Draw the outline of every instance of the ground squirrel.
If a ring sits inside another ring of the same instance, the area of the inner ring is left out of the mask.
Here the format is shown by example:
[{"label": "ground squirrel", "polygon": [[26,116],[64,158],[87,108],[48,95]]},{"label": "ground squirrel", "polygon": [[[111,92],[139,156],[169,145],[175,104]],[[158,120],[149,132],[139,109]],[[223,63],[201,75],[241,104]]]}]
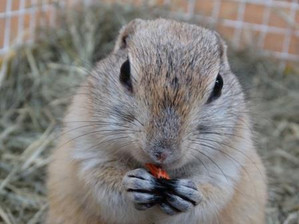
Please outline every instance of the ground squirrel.
[{"label": "ground squirrel", "polygon": [[[264,212],[266,200],[266,185],[264,168],[253,144],[250,123],[242,89],[236,77],[230,70],[226,53],[226,44],[216,32],[197,26],[165,19],[147,20],[135,19],[121,30],[112,53],[99,62],[76,94],[64,120],[65,127],[49,167],[49,212],[47,220],[49,224],[175,224],[224,223],[231,224],[264,223]],[[145,168],[146,162],[158,165],[167,171],[171,179],[162,199],[159,193],[159,182]]]}]

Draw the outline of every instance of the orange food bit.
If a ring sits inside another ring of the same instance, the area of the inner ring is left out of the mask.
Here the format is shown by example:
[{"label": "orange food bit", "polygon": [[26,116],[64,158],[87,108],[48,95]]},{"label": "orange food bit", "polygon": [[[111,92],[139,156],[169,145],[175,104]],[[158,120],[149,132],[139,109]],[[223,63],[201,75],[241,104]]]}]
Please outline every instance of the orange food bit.
[{"label": "orange food bit", "polygon": [[145,165],[148,170],[149,170],[152,175],[159,179],[162,178],[169,180],[170,178],[168,174],[167,174],[165,170],[163,170],[159,167],[153,164],[149,163],[145,164]]}]

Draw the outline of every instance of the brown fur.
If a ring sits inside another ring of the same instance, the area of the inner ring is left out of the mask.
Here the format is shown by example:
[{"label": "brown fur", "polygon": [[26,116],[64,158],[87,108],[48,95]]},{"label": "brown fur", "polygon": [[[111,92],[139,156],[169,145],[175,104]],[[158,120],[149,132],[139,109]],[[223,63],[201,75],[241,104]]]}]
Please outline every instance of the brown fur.
[{"label": "brown fur", "polygon": [[[50,210],[48,217],[48,224],[62,224],[86,223],[90,224],[153,223],[227,223],[235,224],[264,223],[264,210],[266,199],[265,173],[261,161],[256,152],[251,139],[251,127],[242,90],[235,76],[231,73],[226,56],[226,47],[222,39],[214,32],[192,25],[161,19],[151,21],[135,20],[122,29],[116,43],[113,53],[99,63],[76,95],[65,119],[65,129],[49,167],[49,178],[48,182]],[[126,193],[122,185],[122,179],[128,171],[142,167],[147,162],[152,162],[152,155],[156,149],[168,151],[169,156],[163,165],[172,178],[190,178],[195,181],[203,196],[202,202],[191,213],[199,221],[188,221],[188,213],[172,217],[165,215],[156,207],[143,212],[136,211],[126,197]],[[118,80],[121,64],[130,58],[133,92],[129,94]],[[219,72],[223,76],[224,85],[221,97],[210,104],[207,103]]]}]

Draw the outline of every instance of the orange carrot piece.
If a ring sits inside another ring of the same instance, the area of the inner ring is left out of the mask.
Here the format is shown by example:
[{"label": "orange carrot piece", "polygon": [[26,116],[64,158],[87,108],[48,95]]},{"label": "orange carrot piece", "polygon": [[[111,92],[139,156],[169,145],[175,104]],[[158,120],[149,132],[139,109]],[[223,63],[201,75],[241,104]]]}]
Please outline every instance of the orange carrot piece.
[{"label": "orange carrot piece", "polygon": [[146,164],[145,165],[148,170],[149,170],[152,175],[159,179],[159,178],[163,178],[169,180],[170,178],[168,174],[167,174],[165,170],[163,170],[159,167],[153,164],[149,163],[148,163]]}]

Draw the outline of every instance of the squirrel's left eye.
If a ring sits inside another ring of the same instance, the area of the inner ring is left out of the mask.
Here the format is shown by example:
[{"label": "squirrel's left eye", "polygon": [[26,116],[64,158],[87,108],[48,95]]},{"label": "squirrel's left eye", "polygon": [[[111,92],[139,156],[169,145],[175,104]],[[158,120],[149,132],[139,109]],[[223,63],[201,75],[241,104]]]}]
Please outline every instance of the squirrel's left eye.
[{"label": "squirrel's left eye", "polygon": [[221,75],[219,73],[218,76],[217,76],[213,90],[207,102],[208,103],[209,103],[215,100],[220,97],[223,85],[223,79]]}]

